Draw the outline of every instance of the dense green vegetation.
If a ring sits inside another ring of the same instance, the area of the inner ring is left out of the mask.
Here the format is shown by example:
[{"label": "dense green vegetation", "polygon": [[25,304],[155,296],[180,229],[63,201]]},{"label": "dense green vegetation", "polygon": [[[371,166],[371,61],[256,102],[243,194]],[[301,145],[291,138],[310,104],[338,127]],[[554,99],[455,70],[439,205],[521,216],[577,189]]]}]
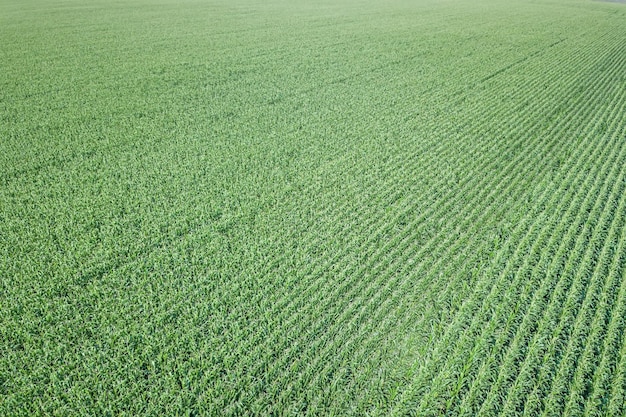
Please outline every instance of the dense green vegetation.
[{"label": "dense green vegetation", "polygon": [[626,389],[626,5],[583,0],[389,0],[273,0],[163,0],[159,1],[1,0],[0,5],[0,415],[435,415],[482,416],[625,415]]}]

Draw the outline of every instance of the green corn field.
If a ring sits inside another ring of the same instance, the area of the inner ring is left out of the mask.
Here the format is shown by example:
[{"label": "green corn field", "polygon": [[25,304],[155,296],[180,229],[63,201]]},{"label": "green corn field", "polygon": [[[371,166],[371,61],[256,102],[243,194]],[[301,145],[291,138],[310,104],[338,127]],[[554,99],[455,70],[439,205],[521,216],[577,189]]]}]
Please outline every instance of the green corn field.
[{"label": "green corn field", "polygon": [[626,3],[587,0],[0,0],[0,416],[626,416]]}]

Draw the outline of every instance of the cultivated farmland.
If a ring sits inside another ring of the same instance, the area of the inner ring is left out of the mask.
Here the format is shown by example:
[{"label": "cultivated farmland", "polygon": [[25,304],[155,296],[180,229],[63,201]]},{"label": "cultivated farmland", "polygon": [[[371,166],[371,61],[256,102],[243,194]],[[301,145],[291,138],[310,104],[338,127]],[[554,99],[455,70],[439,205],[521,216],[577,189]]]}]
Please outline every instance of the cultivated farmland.
[{"label": "cultivated farmland", "polygon": [[121,416],[218,415],[624,416],[626,407],[626,4],[585,0],[154,0],[0,0],[0,415]]}]

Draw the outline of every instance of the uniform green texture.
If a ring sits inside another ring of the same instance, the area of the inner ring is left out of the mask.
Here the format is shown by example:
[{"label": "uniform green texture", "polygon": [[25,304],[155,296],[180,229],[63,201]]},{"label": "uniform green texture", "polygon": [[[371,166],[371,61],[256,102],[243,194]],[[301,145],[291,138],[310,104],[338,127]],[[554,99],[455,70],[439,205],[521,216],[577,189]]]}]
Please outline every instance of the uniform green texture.
[{"label": "uniform green texture", "polygon": [[626,407],[626,5],[585,0],[128,0],[0,0],[0,416],[338,415],[421,416],[624,416]]}]

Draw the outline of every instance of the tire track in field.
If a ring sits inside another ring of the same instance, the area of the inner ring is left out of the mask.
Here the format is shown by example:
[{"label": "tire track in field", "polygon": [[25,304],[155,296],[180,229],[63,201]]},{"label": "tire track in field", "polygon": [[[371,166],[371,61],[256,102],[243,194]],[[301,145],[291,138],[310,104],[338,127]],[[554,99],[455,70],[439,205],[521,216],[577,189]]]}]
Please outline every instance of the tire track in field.
[{"label": "tire track in field", "polygon": [[[375,305],[377,303],[371,303]],[[400,291],[399,289],[398,291]],[[365,298],[367,298],[366,296]],[[471,216],[470,215],[470,217],[471,217]],[[447,257],[446,256],[446,258],[447,258]]]},{"label": "tire track in field", "polygon": [[[103,263],[98,259],[92,262],[88,262],[85,264],[97,263],[97,267],[90,270],[89,268],[79,274],[80,276],[78,279],[82,282],[88,282],[97,277],[104,278],[104,276],[109,275],[119,268],[121,268],[129,262],[131,262],[135,259],[140,259],[163,245],[172,245],[181,239],[185,237],[184,234],[178,238],[180,239],[162,239],[151,242],[153,243],[148,242],[148,246],[145,247],[132,256],[125,259],[123,264],[112,259],[113,264],[107,266],[107,262]],[[187,233],[193,233],[203,226],[200,224],[196,224],[188,229]]]},{"label": "tire track in field", "polygon": [[[120,142],[103,148],[99,148],[99,153],[92,149],[84,149],[79,152],[74,152],[67,158],[52,158],[51,162],[39,164],[33,167],[25,168],[14,174],[0,175],[0,179],[7,181],[21,177],[25,175],[36,174],[42,170],[52,167],[56,170],[63,170],[74,161],[78,161],[82,164],[85,158],[92,159],[97,159],[100,154],[109,152],[115,149],[120,149],[127,148],[130,143],[124,142]],[[388,69],[401,63],[406,63],[406,58],[389,63],[383,64],[366,71],[357,72],[349,77],[354,78],[367,74],[369,72],[375,73],[381,70]],[[438,33],[446,33],[449,29],[449,25],[445,24],[437,27],[429,32],[430,39]],[[286,97],[295,97],[309,91],[314,91],[320,86],[307,89],[294,91],[281,99],[281,101],[286,99]],[[284,49],[279,60],[285,62],[289,62],[289,56],[294,52],[290,49]],[[350,41],[340,41],[330,44],[321,45],[324,49],[335,46],[346,45]],[[344,82],[348,79],[341,76],[333,79],[329,80],[329,84]],[[136,86],[131,83],[130,84],[117,86],[121,89],[129,90]],[[494,22],[487,21],[479,23],[479,27],[486,27]],[[165,137],[154,142],[154,146],[165,142]],[[390,34],[394,33],[399,29],[395,28],[382,33],[385,34]],[[421,57],[421,54],[416,54],[410,57],[411,60]],[[554,20],[546,17],[546,25],[549,25]],[[118,115],[128,113],[128,109],[118,112]],[[252,50],[250,53],[259,55],[259,50]],[[421,26],[433,24],[429,22],[421,22]],[[241,64],[250,65],[248,60],[243,60]],[[543,51],[544,49],[530,53],[534,55]],[[415,30],[415,25],[413,22],[410,27]],[[251,74],[253,70],[248,70]],[[232,86],[226,89],[232,89]]]}]

